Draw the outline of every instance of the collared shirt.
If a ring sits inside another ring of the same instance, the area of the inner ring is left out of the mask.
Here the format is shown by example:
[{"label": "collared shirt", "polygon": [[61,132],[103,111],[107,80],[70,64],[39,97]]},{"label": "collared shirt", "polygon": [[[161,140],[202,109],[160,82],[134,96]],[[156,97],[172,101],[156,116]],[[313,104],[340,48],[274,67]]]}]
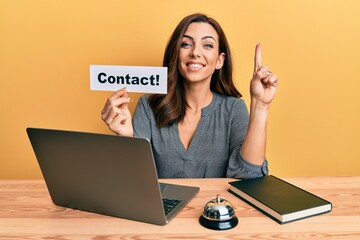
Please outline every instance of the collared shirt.
[{"label": "collared shirt", "polygon": [[133,118],[134,135],[140,137],[144,137],[150,140],[155,160],[159,178],[220,178],[224,177],[239,178],[247,178],[260,177],[268,174],[268,164],[266,158],[262,166],[253,164],[245,160],[241,155],[240,150],[246,134],[248,126],[249,116],[245,103],[242,99],[218,94],[213,92],[213,97],[212,102],[201,110],[201,118],[193,137],[187,150],[180,140],[177,122],[167,127],[159,128],[156,124],[154,114],[148,102],[148,96],[142,96],[139,100]]}]

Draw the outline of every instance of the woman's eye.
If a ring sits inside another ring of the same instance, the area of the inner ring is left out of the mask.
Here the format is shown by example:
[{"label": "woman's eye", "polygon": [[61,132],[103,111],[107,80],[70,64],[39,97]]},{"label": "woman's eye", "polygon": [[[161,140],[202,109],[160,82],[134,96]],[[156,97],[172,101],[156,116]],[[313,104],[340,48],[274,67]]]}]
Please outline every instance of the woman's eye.
[{"label": "woman's eye", "polygon": [[183,42],[181,45],[182,48],[190,47],[192,45],[188,42]]},{"label": "woman's eye", "polygon": [[205,48],[209,48],[209,49],[213,48],[213,45],[211,44],[205,44],[204,46]]}]

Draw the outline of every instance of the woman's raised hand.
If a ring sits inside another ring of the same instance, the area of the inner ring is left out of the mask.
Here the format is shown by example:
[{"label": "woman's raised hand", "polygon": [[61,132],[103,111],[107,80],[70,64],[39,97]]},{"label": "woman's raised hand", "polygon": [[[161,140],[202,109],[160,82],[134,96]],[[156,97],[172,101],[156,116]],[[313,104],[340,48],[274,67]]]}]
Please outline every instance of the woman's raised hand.
[{"label": "woman's raised hand", "polygon": [[278,85],[278,81],[277,76],[270,71],[267,66],[263,66],[261,63],[262,54],[261,53],[261,46],[259,42],[255,47],[254,68],[253,77],[250,84],[250,90],[251,98],[257,100],[266,105],[269,105],[275,96]]},{"label": "woman's raised hand", "polygon": [[128,97],[127,93],[126,88],[123,88],[114,93],[113,95],[108,98],[102,111],[101,112],[102,120],[108,125],[109,129],[118,135],[125,136],[133,136],[133,130],[132,119],[130,111],[127,104],[134,100]]}]

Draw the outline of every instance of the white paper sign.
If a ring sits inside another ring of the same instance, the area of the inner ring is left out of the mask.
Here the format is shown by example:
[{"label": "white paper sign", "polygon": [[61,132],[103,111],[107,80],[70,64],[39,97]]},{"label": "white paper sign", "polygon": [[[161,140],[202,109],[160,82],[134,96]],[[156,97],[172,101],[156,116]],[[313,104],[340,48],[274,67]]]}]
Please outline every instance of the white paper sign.
[{"label": "white paper sign", "polygon": [[127,87],[127,92],[155,93],[163,94],[167,94],[167,67],[158,67],[136,66],[124,66],[94,65],[90,65],[90,90],[111,91],[116,91],[123,87]]}]

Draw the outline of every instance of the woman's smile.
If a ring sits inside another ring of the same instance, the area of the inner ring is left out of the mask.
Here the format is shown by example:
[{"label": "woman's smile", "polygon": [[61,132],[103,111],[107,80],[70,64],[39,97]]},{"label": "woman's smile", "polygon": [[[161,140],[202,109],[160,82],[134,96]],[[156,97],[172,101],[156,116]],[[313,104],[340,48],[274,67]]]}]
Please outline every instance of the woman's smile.
[{"label": "woman's smile", "polygon": [[200,62],[190,61],[186,63],[186,65],[189,70],[193,70],[196,71],[201,69],[206,66],[204,65],[206,64],[204,64]]}]

